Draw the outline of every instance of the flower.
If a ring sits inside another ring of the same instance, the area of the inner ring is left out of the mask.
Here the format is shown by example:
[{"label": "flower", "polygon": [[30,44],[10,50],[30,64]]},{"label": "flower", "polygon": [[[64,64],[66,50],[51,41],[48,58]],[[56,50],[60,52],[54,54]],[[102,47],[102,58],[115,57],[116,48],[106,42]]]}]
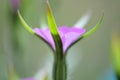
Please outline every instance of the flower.
[{"label": "flower", "polygon": [[[57,26],[52,13],[48,0],[47,1],[47,10],[48,24],[49,28],[42,29],[38,28],[31,29],[29,26],[22,17],[19,11],[18,12],[19,17],[22,23],[27,30],[31,33],[38,36],[39,37],[49,45],[54,52],[55,54],[54,58],[53,73],[53,80],[67,80],[67,71],[66,56],[63,54],[66,54],[68,49],[74,44],[78,41],[88,36],[96,30],[100,25],[102,21],[103,17],[103,15],[101,19],[90,31],[86,32],[87,31],[83,28],[79,28],[81,27],[75,25],[74,27],[70,28],[66,26],[62,26],[57,28]],[[81,24],[85,24],[83,20],[83,23]],[[87,19],[83,19],[85,20]]]},{"label": "flower", "polygon": [[11,6],[14,12],[15,10],[15,13],[20,6],[20,4],[21,0],[10,0],[11,2]]},{"label": "flower", "polygon": [[[55,43],[57,43],[59,42],[55,42],[54,38],[53,36],[57,35],[61,38],[59,38],[61,41],[63,53],[66,53],[68,49],[69,48],[76,42],[82,38],[87,36],[94,32],[100,25],[102,21],[103,17],[101,19],[91,30],[86,33],[85,34],[86,30],[87,29],[82,28],[79,23],[81,22],[77,23],[78,24],[80,25],[76,25],[73,27],[72,28],[65,26],[58,27],[58,30],[56,24],[54,20],[54,18],[52,14],[52,12],[50,8],[48,1],[47,4],[48,18],[48,22],[49,28],[48,27],[44,29],[37,28],[31,29],[29,26],[22,17],[19,11],[18,12],[19,17],[22,23],[27,30],[31,33],[36,35],[46,42],[55,52],[56,48]],[[85,20],[86,22],[88,21],[84,19],[87,19],[88,18],[88,14],[83,20],[84,20],[84,22],[80,23],[84,25],[85,25]]]},{"label": "flower", "polygon": [[[10,65],[6,66],[8,67],[7,70],[7,74],[8,80],[48,80],[48,75],[49,77],[48,73],[49,75],[48,68],[47,66],[45,67],[44,67],[37,72],[34,76],[25,78],[20,78],[18,74],[16,74],[15,70],[10,67]],[[46,68],[47,68],[47,69],[46,70]]]},{"label": "flower", "polygon": [[[23,78],[21,80],[48,80],[48,71],[47,72],[45,67],[39,71],[37,74],[34,76],[33,77]],[[49,70],[47,69],[47,70]]]},{"label": "flower", "polygon": [[24,79],[20,79],[23,80],[37,80],[34,78],[22,78]]}]

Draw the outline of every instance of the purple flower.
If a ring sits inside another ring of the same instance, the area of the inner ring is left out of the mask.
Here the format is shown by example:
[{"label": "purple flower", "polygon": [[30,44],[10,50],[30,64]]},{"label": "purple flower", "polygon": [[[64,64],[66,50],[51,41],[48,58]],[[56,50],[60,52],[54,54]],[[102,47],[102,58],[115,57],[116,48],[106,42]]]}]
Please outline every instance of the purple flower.
[{"label": "purple flower", "polygon": [[[54,17],[51,10],[48,0],[47,1],[47,11],[48,23],[48,27],[44,29],[37,28],[31,29],[30,27],[25,21],[20,14],[18,10],[18,13],[19,17],[22,23],[27,30],[31,33],[38,36],[39,37],[43,40],[51,47],[55,54],[54,61],[55,59],[53,67],[53,80],[67,80],[67,71],[66,56],[63,54],[67,53],[67,50],[75,43],[85,37],[88,36],[96,30],[100,25],[102,21],[103,17],[101,19],[90,31],[86,32],[87,31],[83,28],[82,27],[79,22],[73,27],[70,28],[66,26],[57,27],[56,23],[54,19]],[[85,17],[81,23],[83,25],[85,25],[87,21],[85,20],[89,18],[87,17]]]},{"label": "purple flower", "polygon": [[[66,26],[61,26],[63,27],[59,27],[58,29],[60,37],[62,41],[63,49],[64,53],[65,53],[70,45],[78,39],[85,33],[85,29],[84,28],[80,28],[74,27],[70,28]],[[36,28],[35,27],[34,31],[38,36],[42,38],[49,43],[54,50],[55,50],[55,44],[51,34],[50,35],[50,31],[49,28],[44,29]]]},{"label": "purple flower", "polygon": [[24,79],[20,79],[23,80],[37,80],[34,78],[22,78]]},{"label": "purple flower", "polygon": [[88,22],[90,15],[85,16],[87,15],[84,16],[86,17],[82,17],[82,21],[80,20],[81,22],[78,21],[76,25],[74,27],[70,28],[66,26],[62,26],[57,28],[54,18],[52,14],[52,12],[50,8],[48,1],[47,4],[47,10],[48,16],[47,14],[48,18],[48,22],[49,28],[42,29],[38,28],[31,29],[30,27],[24,20],[20,14],[18,10],[18,13],[19,17],[24,26],[30,33],[35,34],[41,38],[55,51],[59,48],[59,49],[61,48],[63,49],[61,49],[63,53],[66,53],[68,49],[69,48],[77,41],[84,37],[85,37],[89,35],[95,31],[100,25],[102,21],[103,16],[101,19],[91,30],[86,33],[85,32],[87,31],[83,28],[81,27],[83,26]]},{"label": "purple flower", "polygon": [[[46,66],[44,67],[37,72],[34,76],[25,78],[21,78],[20,80],[48,80],[48,76],[49,72],[48,74],[48,68]],[[47,68],[47,69],[46,70],[46,68]]]},{"label": "purple flower", "polygon": [[21,0],[11,0],[11,5],[13,10],[16,11],[17,11],[17,10],[20,6],[20,4]]}]

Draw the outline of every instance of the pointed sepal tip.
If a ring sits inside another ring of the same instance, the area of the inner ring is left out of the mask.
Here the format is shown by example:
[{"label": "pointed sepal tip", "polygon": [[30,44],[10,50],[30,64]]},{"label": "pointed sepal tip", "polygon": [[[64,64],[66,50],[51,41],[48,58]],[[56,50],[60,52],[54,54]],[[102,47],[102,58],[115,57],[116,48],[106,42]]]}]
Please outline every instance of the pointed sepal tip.
[{"label": "pointed sepal tip", "polygon": [[96,30],[99,28],[103,20],[104,14],[104,12],[101,18],[95,26],[89,31],[82,36],[85,37],[86,37],[90,35]]},{"label": "pointed sepal tip", "polygon": [[23,25],[30,33],[34,34],[34,32],[32,28],[27,24],[21,15],[19,10],[17,10],[18,16],[20,20]]},{"label": "pointed sepal tip", "polygon": [[46,1],[47,7],[47,13],[48,21],[48,25],[50,29],[50,32],[54,35],[59,35],[57,28],[57,27],[54,17],[52,13],[52,11],[50,7],[49,1],[48,0]]}]

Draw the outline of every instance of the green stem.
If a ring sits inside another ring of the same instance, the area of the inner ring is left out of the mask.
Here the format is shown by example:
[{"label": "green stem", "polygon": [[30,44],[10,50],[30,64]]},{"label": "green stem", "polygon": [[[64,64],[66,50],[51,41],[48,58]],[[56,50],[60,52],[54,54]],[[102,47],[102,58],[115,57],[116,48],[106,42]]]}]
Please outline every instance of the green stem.
[{"label": "green stem", "polygon": [[66,61],[63,57],[62,59],[57,59],[54,61],[53,72],[53,80],[67,80],[67,68]]},{"label": "green stem", "polygon": [[66,64],[66,63],[63,52],[63,46],[62,41],[60,37],[59,32],[57,28],[57,26],[54,19],[50,6],[48,0],[46,1],[47,5],[47,9],[48,23],[52,37],[54,41],[55,45],[55,49],[54,58],[55,58],[53,68],[53,80],[66,80],[67,76],[66,78],[67,73],[66,75],[67,70],[66,67],[67,69]]},{"label": "green stem", "polygon": [[53,35],[54,43],[55,41],[56,50],[54,55],[54,59],[53,72],[53,80],[67,80],[67,71],[66,58],[63,52],[63,49],[62,42],[59,35]]}]

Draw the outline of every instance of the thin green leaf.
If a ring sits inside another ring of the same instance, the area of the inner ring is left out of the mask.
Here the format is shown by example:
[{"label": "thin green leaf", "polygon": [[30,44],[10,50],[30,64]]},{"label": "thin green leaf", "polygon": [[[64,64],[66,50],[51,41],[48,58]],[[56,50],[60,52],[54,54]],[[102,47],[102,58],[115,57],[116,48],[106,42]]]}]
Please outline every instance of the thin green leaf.
[{"label": "thin green leaf", "polygon": [[56,24],[54,18],[54,17],[51,10],[48,0],[47,0],[46,4],[47,2],[47,10],[48,22],[48,26],[50,27],[50,31],[53,35],[56,34],[54,35],[59,35]]},{"label": "thin green leaf", "polygon": [[99,22],[89,31],[82,36],[85,37],[86,37],[90,35],[96,30],[99,28],[103,20],[104,14],[103,14]]},{"label": "thin green leaf", "polygon": [[21,15],[18,9],[18,15],[20,20],[23,25],[30,33],[34,34],[34,32],[32,28],[27,24]]}]

